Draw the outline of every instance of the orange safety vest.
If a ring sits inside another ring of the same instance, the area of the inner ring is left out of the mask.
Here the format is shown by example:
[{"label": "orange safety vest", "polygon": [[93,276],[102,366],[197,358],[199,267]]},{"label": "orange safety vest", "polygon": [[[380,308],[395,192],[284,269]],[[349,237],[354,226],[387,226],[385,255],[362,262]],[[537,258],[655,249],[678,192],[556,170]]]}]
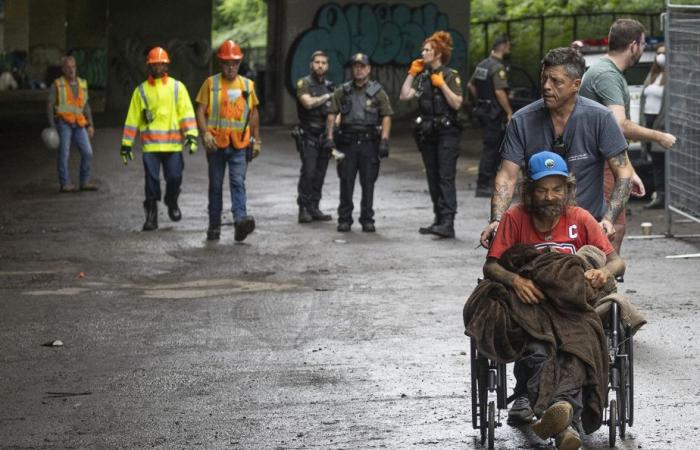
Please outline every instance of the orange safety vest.
[{"label": "orange safety vest", "polygon": [[233,100],[228,98],[228,92],[222,88],[222,79],[221,74],[215,74],[211,79],[207,116],[207,129],[214,137],[218,148],[224,149],[231,145],[237,149],[247,148],[250,144],[250,136],[249,115],[251,111],[250,103],[251,87],[251,81],[239,75],[243,83],[244,88],[239,96]]},{"label": "orange safety vest", "polygon": [[88,100],[87,81],[78,77],[78,96],[75,98],[69,82],[65,77],[59,77],[54,82],[57,93],[57,103],[55,108],[56,114],[61,120],[71,124],[76,124],[81,127],[85,127],[88,123],[87,119],[84,114],[84,107]]}]

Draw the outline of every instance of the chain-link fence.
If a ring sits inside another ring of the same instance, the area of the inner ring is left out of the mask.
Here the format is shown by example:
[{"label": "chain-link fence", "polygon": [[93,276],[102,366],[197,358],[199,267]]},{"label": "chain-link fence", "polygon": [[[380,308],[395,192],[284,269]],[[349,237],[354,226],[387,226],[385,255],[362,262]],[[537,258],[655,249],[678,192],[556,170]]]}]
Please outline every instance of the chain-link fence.
[{"label": "chain-link fence", "polygon": [[670,4],[665,20],[665,38],[668,48],[668,76],[666,104],[667,111],[666,126],[668,131],[677,137],[677,144],[667,153],[666,162],[667,231],[671,235],[671,212],[677,213],[700,223],[700,6]]}]

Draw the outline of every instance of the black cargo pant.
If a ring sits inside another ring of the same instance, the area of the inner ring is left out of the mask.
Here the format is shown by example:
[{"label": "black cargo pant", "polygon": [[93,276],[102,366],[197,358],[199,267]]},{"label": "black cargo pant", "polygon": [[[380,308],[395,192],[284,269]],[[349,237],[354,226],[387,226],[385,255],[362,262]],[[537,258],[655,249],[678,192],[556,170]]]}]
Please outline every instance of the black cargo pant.
[{"label": "black cargo pant", "polygon": [[503,119],[500,117],[495,120],[480,118],[482,126],[483,139],[482,144],[482,150],[479,165],[479,169],[477,181],[477,188],[486,189],[491,189],[498,169],[501,161],[500,147],[505,135],[505,129]]},{"label": "black cargo pant", "polygon": [[[573,406],[573,425],[580,430],[580,419],[583,408],[582,399],[582,386],[585,381],[586,373],[586,367],[580,359],[572,354],[564,352],[558,352],[556,357],[561,370],[559,371],[550,405],[558,401],[566,401]],[[547,346],[541,342],[532,340],[527,345],[520,359],[516,360],[514,366],[514,373],[516,380],[514,391],[517,395],[527,395],[531,405],[534,407],[539,395],[541,371],[545,363],[549,358],[549,354]]]},{"label": "black cargo pant", "polygon": [[340,180],[340,203],[338,209],[338,223],[353,223],[352,212],[354,207],[353,196],[356,177],[359,172],[360,184],[362,189],[361,208],[359,220],[361,224],[374,223],[373,197],[375,183],[378,177],[380,164],[378,153],[378,136],[369,133],[351,135],[345,134],[338,137],[338,149],[345,154],[345,158],[337,167]]},{"label": "black cargo pant", "polygon": [[318,208],[322,195],[322,190],[329,161],[331,155],[329,151],[322,148],[325,137],[324,133],[313,133],[305,131],[303,136],[299,138],[298,148],[301,164],[300,175],[298,185],[298,193],[297,202],[300,207],[307,208]]},{"label": "black cargo pant", "polygon": [[436,130],[430,134],[422,137],[417,136],[416,140],[425,167],[428,186],[435,216],[439,219],[445,217],[454,217],[457,211],[456,184],[456,167],[459,154],[459,144],[462,131],[455,127],[442,130]]}]

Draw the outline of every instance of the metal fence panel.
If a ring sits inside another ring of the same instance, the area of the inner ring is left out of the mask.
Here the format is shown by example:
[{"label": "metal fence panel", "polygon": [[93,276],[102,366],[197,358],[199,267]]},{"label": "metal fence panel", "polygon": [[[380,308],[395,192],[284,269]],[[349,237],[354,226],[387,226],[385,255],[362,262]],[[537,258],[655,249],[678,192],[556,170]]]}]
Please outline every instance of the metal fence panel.
[{"label": "metal fence panel", "polygon": [[[666,125],[669,132],[677,137],[677,143],[666,155],[666,185],[667,205],[669,210],[683,215],[700,223],[700,9],[686,10],[670,8],[667,14],[666,33],[666,42],[668,46],[668,77],[666,102],[667,114]],[[671,232],[670,214],[667,221],[668,232]]]}]

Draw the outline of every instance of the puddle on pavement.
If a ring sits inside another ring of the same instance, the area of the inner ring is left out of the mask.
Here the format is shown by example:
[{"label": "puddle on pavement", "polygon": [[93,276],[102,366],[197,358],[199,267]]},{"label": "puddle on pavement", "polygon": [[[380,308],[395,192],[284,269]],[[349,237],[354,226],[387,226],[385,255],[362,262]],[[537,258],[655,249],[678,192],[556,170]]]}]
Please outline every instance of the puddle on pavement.
[{"label": "puddle on pavement", "polygon": [[60,288],[58,289],[54,289],[40,290],[30,291],[24,292],[25,295],[40,296],[71,296],[81,294],[90,290],[86,288]]}]

